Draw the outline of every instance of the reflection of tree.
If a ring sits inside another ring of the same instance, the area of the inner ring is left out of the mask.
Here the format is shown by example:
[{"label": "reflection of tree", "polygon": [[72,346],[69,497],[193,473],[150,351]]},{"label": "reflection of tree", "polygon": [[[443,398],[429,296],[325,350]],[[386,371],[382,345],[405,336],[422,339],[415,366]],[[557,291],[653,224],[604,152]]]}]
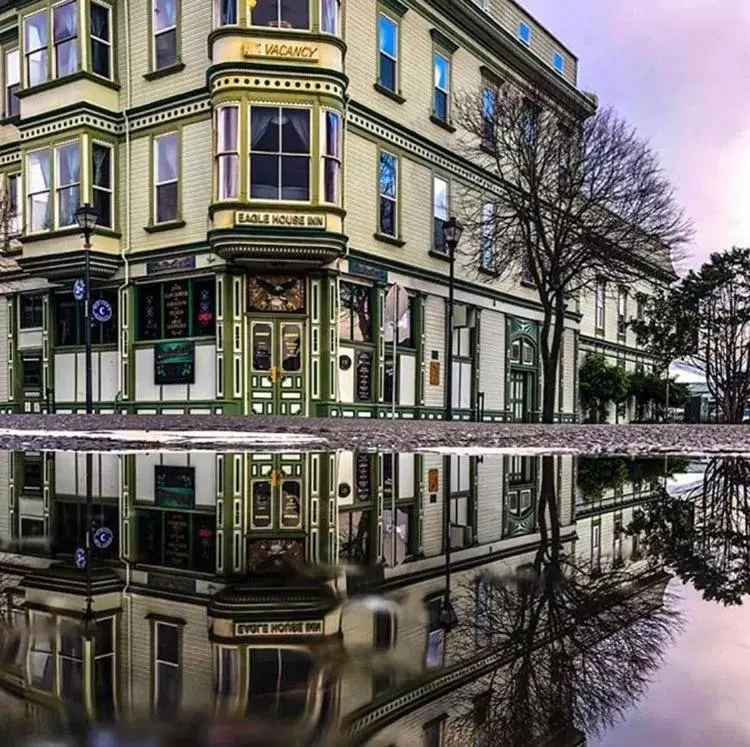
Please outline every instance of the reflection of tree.
[{"label": "reflection of tree", "polygon": [[[489,675],[473,684],[475,698],[484,692],[483,743],[511,747],[536,744],[543,737],[571,732],[574,728],[595,733],[616,721],[641,696],[666,646],[679,625],[679,616],[665,597],[666,575],[651,567],[640,571],[608,568],[595,575],[590,561],[576,557],[563,548],[555,482],[554,457],[543,457],[541,489],[537,517],[541,543],[527,572],[511,578],[483,576],[469,594],[467,609],[459,616],[463,634],[486,646],[485,650],[499,662]],[[473,726],[477,713],[464,713],[467,724]]]},{"label": "reflection of tree", "polygon": [[[370,517],[370,510],[363,510],[359,515],[354,512],[349,513],[347,519],[349,524],[348,531],[346,535],[346,541],[341,541],[340,546],[340,555],[342,559],[346,559],[353,563],[368,563],[368,548]],[[358,516],[356,527],[356,532],[352,533],[352,516]]]},{"label": "reflection of tree", "polygon": [[670,495],[662,488],[646,508],[636,513],[628,532],[641,534],[645,551],[654,557],[660,558],[685,582],[689,581],[702,592],[705,599],[718,601],[724,604],[741,604],[743,596],[750,592],[750,460],[746,458],[711,458],[705,471],[701,487],[688,495]]}]

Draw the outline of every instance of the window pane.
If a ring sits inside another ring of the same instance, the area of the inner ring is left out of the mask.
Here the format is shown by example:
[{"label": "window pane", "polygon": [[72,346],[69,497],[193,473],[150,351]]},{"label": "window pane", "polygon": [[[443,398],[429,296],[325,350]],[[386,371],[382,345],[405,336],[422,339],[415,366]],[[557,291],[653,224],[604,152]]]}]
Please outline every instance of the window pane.
[{"label": "window pane", "polygon": [[177,59],[177,33],[175,28],[171,30],[162,32],[155,37],[155,65],[156,69],[162,69],[170,66],[176,63]]},{"label": "window pane", "polygon": [[341,164],[337,161],[326,157],[325,164],[325,188],[324,201],[331,203],[338,203],[340,199],[340,184]]},{"label": "window pane", "polygon": [[398,53],[398,25],[391,19],[381,13],[379,21],[380,51],[395,59]]},{"label": "window pane", "polygon": [[321,30],[325,33],[338,34],[339,0],[322,0],[322,9]]},{"label": "window pane", "polygon": [[52,691],[53,663],[52,654],[35,651],[31,651],[29,655],[29,664],[32,686],[41,690],[48,691]]},{"label": "window pane", "polygon": [[55,42],[64,41],[76,36],[77,31],[76,2],[70,2],[53,7],[53,37]]},{"label": "window pane", "polygon": [[386,235],[392,236],[396,236],[396,202],[387,198],[381,198],[380,207],[380,232]]},{"label": "window pane", "polygon": [[437,52],[434,57],[435,65],[435,86],[444,91],[449,91],[450,65],[448,60]]},{"label": "window pane", "polygon": [[397,181],[397,169],[395,156],[389,154],[381,151],[380,158],[380,194],[395,199],[396,195]]},{"label": "window pane", "polygon": [[381,54],[380,61],[380,84],[385,88],[391,91],[396,91],[396,65],[395,61],[383,54]]},{"label": "window pane", "polygon": [[176,0],[154,0],[154,28],[156,32],[162,31],[166,29],[176,26]]},{"label": "window pane", "polygon": [[5,53],[5,80],[6,86],[14,85],[20,83],[20,56],[18,48]]},{"label": "window pane", "polygon": [[157,659],[161,661],[170,662],[175,664],[179,662],[179,631],[177,626],[156,622],[156,635],[157,639],[156,654]]},{"label": "window pane", "polygon": [[279,199],[280,178],[279,169],[280,157],[269,155],[251,155],[250,163],[251,173],[251,198],[270,199]]},{"label": "window pane", "polygon": [[280,148],[279,131],[279,109],[267,107],[259,107],[253,106],[251,109],[251,150],[278,153]]},{"label": "window pane", "polygon": [[92,36],[104,41],[110,41],[109,14],[107,7],[96,3],[91,3],[90,9],[91,17],[91,28]]},{"label": "window pane", "polygon": [[248,696],[246,711],[246,716],[257,716],[272,717],[276,715],[276,693],[280,667],[279,655],[277,649],[250,649],[250,676]]},{"label": "window pane", "polygon": [[99,656],[112,653],[114,650],[114,634],[113,636],[114,621],[111,619],[97,622],[97,626],[95,640],[95,655]]},{"label": "window pane", "polygon": [[114,695],[114,656],[106,656],[95,661],[94,666],[94,687],[96,714],[100,720],[104,721],[111,720],[115,714]]},{"label": "window pane", "polygon": [[161,223],[169,221],[176,220],[178,216],[178,185],[175,181],[171,183],[157,186],[156,191],[156,222]]},{"label": "window pane", "polygon": [[252,25],[261,26],[278,27],[278,0],[257,0],[254,8],[252,11]]},{"label": "window pane", "polygon": [[326,112],[326,155],[340,158],[341,140],[341,119],[340,115],[334,112]]},{"label": "window pane", "polygon": [[219,125],[218,128],[218,146],[217,150],[220,152],[233,152],[238,150],[238,117],[239,111],[237,106],[227,106],[220,108],[218,116]]},{"label": "window pane", "polygon": [[219,651],[219,670],[218,675],[217,692],[222,695],[236,695],[238,690],[239,668],[239,651],[235,649],[220,648]]},{"label": "window pane", "polygon": [[55,47],[55,58],[56,76],[60,77],[74,73],[78,70],[77,30],[77,7],[75,2],[53,7],[53,31]]},{"label": "window pane", "polygon": [[111,77],[109,52],[110,47],[102,42],[92,39],[91,50],[92,48],[92,64],[93,72],[107,78]]},{"label": "window pane", "polygon": [[180,696],[179,690],[180,682],[180,672],[179,667],[166,664],[156,663],[157,687],[157,715],[161,718],[171,720],[175,718],[178,712]]},{"label": "window pane", "polygon": [[237,0],[217,0],[218,4],[218,21],[219,25],[233,25],[237,23]]},{"label": "window pane", "polygon": [[139,335],[139,339],[159,339],[161,336],[161,286],[157,284],[139,287],[137,295],[138,303]]},{"label": "window pane", "polygon": [[213,278],[195,280],[193,284],[193,314],[194,318],[193,327],[193,336],[211,336],[215,334],[215,284]]},{"label": "window pane", "polygon": [[302,109],[286,108],[281,110],[282,150],[285,153],[310,153],[310,109]]},{"label": "window pane", "polygon": [[308,655],[298,651],[290,650],[281,650],[281,670],[278,685],[279,692],[278,717],[287,720],[296,719],[302,716],[306,706],[310,675],[312,668],[312,663]]},{"label": "window pane", "polygon": [[239,155],[225,155],[219,157],[219,199],[233,199],[238,197],[239,191]]},{"label": "window pane", "polygon": [[440,178],[434,178],[434,217],[446,220],[448,219],[448,182]]},{"label": "window pane", "polygon": [[437,118],[443,121],[448,121],[448,98],[447,94],[439,90],[435,90],[435,109],[434,113]]},{"label": "window pane", "polygon": [[161,183],[178,179],[179,170],[178,151],[178,138],[177,134],[170,134],[155,139],[155,155],[156,179],[157,183]]},{"label": "window pane", "polygon": [[285,28],[308,29],[310,24],[309,15],[309,0],[279,0],[280,4],[280,26]]},{"label": "window pane", "polygon": [[94,143],[92,147],[93,182],[95,186],[103,187],[109,189],[111,188],[111,149],[101,144]]},{"label": "window pane", "polygon": [[310,179],[309,171],[310,167],[310,159],[306,157],[300,157],[284,156],[282,159],[282,188],[281,199],[285,200],[306,201],[310,199],[309,189]]},{"label": "window pane", "polygon": [[77,335],[79,326],[78,321],[78,303],[72,299],[64,301],[64,297],[55,296],[55,344],[58,346],[74,345],[79,344],[80,339]]}]

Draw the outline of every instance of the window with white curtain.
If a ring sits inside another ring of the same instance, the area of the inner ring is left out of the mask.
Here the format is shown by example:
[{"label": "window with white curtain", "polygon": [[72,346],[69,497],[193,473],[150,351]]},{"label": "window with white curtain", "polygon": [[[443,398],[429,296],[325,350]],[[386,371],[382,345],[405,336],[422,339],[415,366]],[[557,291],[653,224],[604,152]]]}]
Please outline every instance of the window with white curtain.
[{"label": "window with white curtain", "polygon": [[216,26],[237,25],[238,23],[238,0],[215,0],[216,4]]},{"label": "window with white curtain", "polygon": [[98,225],[109,228],[113,228],[113,201],[112,197],[113,189],[113,152],[111,147],[100,143],[92,143],[92,176],[93,204],[98,214]]},{"label": "window with white curtain", "polygon": [[177,0],[153,0],[153,30],[154,35],[153,44],[153,63],[155,71],[166,68],[177,63]]},{"label": "window with white curtain", "polygon": [[341,162],[342,136],[341,115],[335,112],[327,111],[325,115],[325,154],[323,158],[324,162],[324,202],[339,204],[341,197]]},{"label": "window with white curtain", "polygon": [[34,13],[24,18],[24,51],[26,63],[27,86],[33,86],[38,85],[47,81],[49,77],[49,59],[48,55],[49,33],[49,26],[48,11],[44,10]]},{"label": "window with white curtain", "polygon": [[7,205],[9,215],[8,228],[8,232],[11,236],[18,234],[22,231],[23,219],[23,200],[21,192],[22,179],[20,173],[6,175]]},{"label": "window with white curtain", "polygon": [[250,4],[251,12],[251,26],[258,26],[291,29],[310,29],[310,5],[309,0],[295,0],[291,2],[287,0],[255,0],[255,4]]},{"label": "window with white curtain", "polygon": [[251,199],[302,201],[310,201],[311,140],[310,135],[311,110],[305,108],[253,106],[251,110],[250,133],[250,195]]},{"label": "window with white curtain", "polygon": [[50,195],[51,187],[51,151],[48,147],[28,154],[26,158],[26,185],[28,205],[29,227],[30,232],[37,232],[50,229],[52,225],[52,216]]},{"label": "window with white curtain", "polygon": [[80,145],[77,140],[55,148],[55,185],[57,200],[57,226],[62,227],[77,224],[76,212],[80,204],[79,196],[80,190]]},{"label": "window with white curtain", "polygon": [[91,66],[92,72],[106,78],[112,78],[112,71],[111,50],[112,46],[111,27],[111,9],[109,5],[93,2],[90,5]]},{"label": "window with white curtain", "polygon": [[154,152],[153,156],[154,174],[154,222],[158,224],[178,220],[179,200],[179,137],[177,133],[169,133],[153,139]]},{"label": "window with white curtain", "polygon": [[216,113],[217,149],[216,147],[218,190],[218,200],[235,199],[239,196],[239,153],[238,134],[239,106],[234,105],[220,107]]},{"label": "window with white curtain", "polygon": [[321,32],[339,35],[339,30],[340,18],[341,0],[321,0]]},{"label": "window with white curtain", "polygon": [[78,33],[77,12],[77,4],[75,0],[52,7],[55,77],[59,78],[78,72],[79,66],[77,40]]},{"label": "window with white curtain", "polygon": [[20,101],[18,97],[18,91],[20,87],[20,53],[18,49],[14,49],[5,53],[4,59],[5,63],[5,117],[19,116],[20,112]]}]

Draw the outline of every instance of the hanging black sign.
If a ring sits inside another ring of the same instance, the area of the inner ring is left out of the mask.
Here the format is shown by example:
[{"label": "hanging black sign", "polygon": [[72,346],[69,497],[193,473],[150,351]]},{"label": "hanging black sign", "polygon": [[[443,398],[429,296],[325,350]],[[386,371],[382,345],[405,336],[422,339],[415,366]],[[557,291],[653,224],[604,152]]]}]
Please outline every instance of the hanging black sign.
[{"label": "hanging black sign", "polygon": [[281,487],[281,522],[284,527],[296,527],[300,525],[301,521],[301,487],[299,482],[293,481],[284,481]]},{"label": "hanging black sign", "polygon": [[355,375],[356,383],[356,400],[360,402],[370,402],[372,397],[372,370],[373,356],[369,351],[357,351]]},{"label": "hanging black sign", "polygon": [[255,527],[267,527],[271,525],[271,484],[267,481],[259,481],[252,484],[252,522]]},{"label": "hanging black sign", "polygon": [[157,343],[154,348],[154,382],[159,385],[170,384],[191,384],[195,382],[195,344],[191,341],[175,342]]},{"label": "hanging black sign", "polygon": [[355,456],[355,465],[356,501],[371,501],[371,481],[372,475],[370,455],[365,453],[357,453]]},{"label": "hanging black sign", "polygon": [[183,338],[189,336],[189,297],[188,280],[168,282],[164,287],[165,337],[170,338]]},{"label": "hanging black sign", "polygon": [[155,497],[156,505],[171,508],[192,508],[195,504],[195,468],[187,466],[155,465]]},{"label": "hanging black sign", "polygon": [[164,565],[176,568],[188,568],[190,564],[190,514],[185,512],[166,512],[164,516]]}]

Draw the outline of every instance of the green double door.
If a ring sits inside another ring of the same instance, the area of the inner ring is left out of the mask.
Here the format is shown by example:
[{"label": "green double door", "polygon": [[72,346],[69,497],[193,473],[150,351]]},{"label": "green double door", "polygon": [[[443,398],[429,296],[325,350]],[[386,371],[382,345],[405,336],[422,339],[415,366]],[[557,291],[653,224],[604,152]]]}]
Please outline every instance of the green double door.
[{"label": "green double door", "polygon": [[255,319],[250,321],[249,390],[249,413],[255,415],[273,415],[306,416],[305,367],[306,349],[304,320],[286,319]]},{"label": "green double door", "polygon": [[531,371],[512,369],[510,374],[509,395],[509,408],[513,422],[531,422],[531,415],[535,405],[536,374]]}]

